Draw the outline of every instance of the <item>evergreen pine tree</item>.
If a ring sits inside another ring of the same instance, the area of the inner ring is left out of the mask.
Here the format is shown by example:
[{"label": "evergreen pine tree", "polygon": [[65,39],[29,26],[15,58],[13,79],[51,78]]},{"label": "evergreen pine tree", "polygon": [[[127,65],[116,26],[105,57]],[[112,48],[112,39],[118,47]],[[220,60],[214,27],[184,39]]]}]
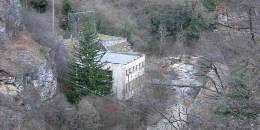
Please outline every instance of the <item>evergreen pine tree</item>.
[{"label": "evergreen pine tree", "polygon": [[74,62],[71,62],[69,71],[68,76],[68,86],[66,90],[66,95],[69,101],[73,103],[75,103],[80,100],[81,96],[94,95],[103,96],[107,95],[111,93],[112,83],[112,73],[108,69],[104,69],[105,64],[101,62],[101,58],[103,57],[104,53],[105,52],[100,51],[98,47],[97,46],[96,34],[88,25],[84,30],[84,31],[80,33],[78,39],[78,43],[75,47],[76,52],[75,50],[74,57],[75,57]]}]

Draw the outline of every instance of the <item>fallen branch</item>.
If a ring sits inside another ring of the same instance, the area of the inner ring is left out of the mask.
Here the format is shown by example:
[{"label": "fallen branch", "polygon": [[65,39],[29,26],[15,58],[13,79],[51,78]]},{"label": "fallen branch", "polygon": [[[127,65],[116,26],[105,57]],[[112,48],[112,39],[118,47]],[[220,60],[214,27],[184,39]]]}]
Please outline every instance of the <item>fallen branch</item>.
[{"label": "fallen branch", "polygon": [[216,22],[216,24],[223,26],[228,28],[241,30],[246,29],[251,29],[248,27],[237,27],[226,24],[221,24],[223,23]]}]

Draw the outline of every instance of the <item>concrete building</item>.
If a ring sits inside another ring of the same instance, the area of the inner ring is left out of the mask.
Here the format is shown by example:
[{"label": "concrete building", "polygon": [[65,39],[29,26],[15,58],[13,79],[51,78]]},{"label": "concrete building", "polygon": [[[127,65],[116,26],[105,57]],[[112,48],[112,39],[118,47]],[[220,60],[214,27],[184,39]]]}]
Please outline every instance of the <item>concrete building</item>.
[{"label": "concrete building", "polygon": [[107,63],[105,67],[110,69],[112,71],[113,83],[113,91],[117,98],[121,100],[126,100],[132,97],[137,93],[138,93],[143,86],[143,83],[142,83],[144,76],[145,59],[145,55],[141,54],[133,53],[121,53],[107,52],[102,59],[102,63],[103,62]]},{"label": "concrete building", "polygon": [[102,63],[103,62],[107,63],[106,66],[108,69],[109,67],[112,72],[113,76],[113,91],[118,99],[125,100],[126,100],[132,97],[139,92],[139,91],[143,86],[144,73],[145,61],[145,55],[143,54],[137,53],[132,50],[128,43],[126,38],[111,36],[100,34],[99,35],[99,39],[100,43],[107,52],[102,59]]}]

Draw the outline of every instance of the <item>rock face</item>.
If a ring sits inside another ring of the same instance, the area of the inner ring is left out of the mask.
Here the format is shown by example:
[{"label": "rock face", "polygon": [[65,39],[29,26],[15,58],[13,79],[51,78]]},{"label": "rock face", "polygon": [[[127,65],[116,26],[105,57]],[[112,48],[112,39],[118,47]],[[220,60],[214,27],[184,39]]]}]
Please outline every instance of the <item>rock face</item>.
[{"label": "rock face", "polygon": [[[2,43],[0,51],[1,57],[0,70],[6,71],[11,78],[9,79],[12,84],[16,84],[17,89],[19,90],[19,94],[21,94],[25,88],[24,87],[30,86],[34,88],[40,96],[40,100],[43,101],[50,99],[56,93],[57,79],[56,81],[55,70],[52,55],[50,55],[50,50],[34,43],[27,35],[23,35],[14,41],[6,41],[3,45]],[[7,77],[0,77],[2,79]]]},{"label": "rock face", "polygon": [[[11,129],[19,128],[25,116],[31,115],[33,112],[37,112],[45,104],[50,100],[51,100],[56,93],[57,85],[57,81],[55,72],[54,57],[51,53],[50,49],[43,47],[34,42],[27,34],[22,34],[14,40],[5,40],[4,43],[0,43],[0,83],[0,122],[3,122],[3,124],[0,123],[0,129],[13,130]],[[45,123],[35,122],[42,125]],[[28,129],[27,127],[24,129]]]},{"label": "rock face", "polygon": [[35,71],[33,73],[35,79],[32,80],[33,85],[35,88],[39,93],[42,101],[44,101],[51,98],[55,95],[56,91],[57,83],[55,76],[55,75],[52,68],[51,67],[47,65],[42,65],[44,66],[35,67]]},{"label": "rock face", "polygon": [[59,129],[66,130],[70,130],[76,128],[80,128],[77,130],[84,130],[88,128],[98,129],[101,125],[97,123],[100,119],[98,114],[93,106],[87,100],[83,100],[79,104],[78,108],[68,103],[66,99],[57,89],[57,79],[55,59],[56,56],[51,49],[44,47],[33,41],[29,35],[25,34],[21,34],[13,40],[6,40],[0,43],[0,117],[0,130],[47,130],[45,129],[55,130]]},{"label": "rock face", "polygon": [[23,87],[16,82],[14,77],[13,77],[6,72],[5,72],[2,70],[0,70],[0,93],[6,96],[17,96],[19,92],[20,93],[21,93],[23,89]]}]

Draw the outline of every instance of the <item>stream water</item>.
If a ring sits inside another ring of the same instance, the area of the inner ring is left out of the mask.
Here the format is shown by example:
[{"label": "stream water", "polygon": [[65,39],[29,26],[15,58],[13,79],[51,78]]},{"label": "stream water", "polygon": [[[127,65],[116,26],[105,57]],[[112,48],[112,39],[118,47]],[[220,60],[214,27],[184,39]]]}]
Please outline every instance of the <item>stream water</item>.
[{"label": "stream water", "polygon": [[[182,129],[186,127],[187,116],[189,112],[189,108],[200,90],[200,87],[205,83],[205,79],[201,76],[206,72],[205,69],[201,68],[200,61],[200,57],[182,56],[178,56],[176,57],[168,57],[161,59],[153,57],[148,59],[147,68],[147,72],[146,76],[148,84],[147,87],[157,87],[166,89],[166,93],[169,90],[174,90],[174,93],[170,96],[168,101],[162,101],[168,103],[165,103],[164,110],[160,109],[154,111],[160,113],[161,118],[154,123],[147,126],[147,130],[171,130]],[[172,98],[175,98],[175,100],[170,99]],[[173,100],[170,103],[169,100]]]}]

